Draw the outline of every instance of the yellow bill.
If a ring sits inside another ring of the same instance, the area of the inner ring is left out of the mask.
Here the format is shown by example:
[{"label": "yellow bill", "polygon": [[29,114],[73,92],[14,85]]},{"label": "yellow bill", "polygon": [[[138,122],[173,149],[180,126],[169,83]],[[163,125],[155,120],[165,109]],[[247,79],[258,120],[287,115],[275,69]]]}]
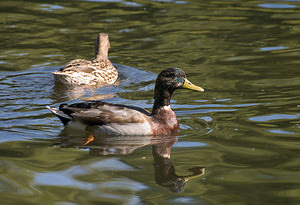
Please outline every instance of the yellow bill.
[{"label": "yellow bill", "polygon": [[183,88],[189,89],[201,92],[204,92],[204,89],[191,83],[190,81],[185,78],[185,82],[184,83]]}]

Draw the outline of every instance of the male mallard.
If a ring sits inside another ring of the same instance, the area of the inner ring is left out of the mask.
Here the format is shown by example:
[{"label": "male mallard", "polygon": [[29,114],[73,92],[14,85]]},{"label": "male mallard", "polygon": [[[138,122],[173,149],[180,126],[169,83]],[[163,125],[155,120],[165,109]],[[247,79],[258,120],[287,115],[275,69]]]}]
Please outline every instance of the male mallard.
[{"label": "male mallard", "polygon": [[79,125],[83,125],[86,127],[94,127],[96,132],[119,135],[167,135],[176,132],[179,128],[179,124],[175,114],[170,107],[170,101],[172,94],[176,89],[183,88],[199,91],[204,91],[204,89],[195,85],[188,81],[185,74],[181,69],[175,68],[167,68],[160,73],[157,78],[154,93],[154,105],[151,113],[144,109],[137,107],[118,104],[113,104],[101,101],[95,101],[71,104],[72,105],[62,104],[59,106],[59,110],[48,107],[62,122],[65,125],[79,128]]},{"label": "male mallard", "polygon": [[108,51],[110,47],[110,43],[109,41],[108,34],[104,33],[99,33],[95,45],[95,59],[91,61],[82,59],[73,60],[68,63],[59,70],[53,73],[56,81],[64,84],[71,85],[90,85],[107,84],[111,84],[115,82],[118,77],[118,73],[116,69],[108,59]]}]

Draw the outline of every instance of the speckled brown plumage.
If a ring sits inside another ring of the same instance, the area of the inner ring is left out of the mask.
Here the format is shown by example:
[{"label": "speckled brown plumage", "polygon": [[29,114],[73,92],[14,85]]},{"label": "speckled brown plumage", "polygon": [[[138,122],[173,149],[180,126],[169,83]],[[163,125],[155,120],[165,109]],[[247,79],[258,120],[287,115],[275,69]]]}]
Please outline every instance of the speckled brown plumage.
[{"label": "speckled brown plumage", "polygon": [[112,64],[108,58],[108,51],[110,47],[110,43],[109,41],[108,34],[104,33],[99,33],[95,45],[95,59],[91,61],[83,59],[76,59],[71,61],[65,65],[59,70],[53,73],[56,81],[57,82],[69,85],[92,85],[107,84],[111,84],[115,82],[118,77],[118,73],[116,69]]}]

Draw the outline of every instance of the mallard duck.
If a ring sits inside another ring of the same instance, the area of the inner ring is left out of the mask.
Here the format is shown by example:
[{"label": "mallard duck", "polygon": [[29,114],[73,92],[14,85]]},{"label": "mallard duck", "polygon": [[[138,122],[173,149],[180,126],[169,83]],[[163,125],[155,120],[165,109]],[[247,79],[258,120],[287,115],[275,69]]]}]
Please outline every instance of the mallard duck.
[{"label": "mallard duck", "polygon": [[95,131],[102,133],[118,135],[166,135],[174,133],[179,129],[179,124],[175,114],[170,106],[170,100],[173,93],[176,89],[185,88],[197,91],[204,91],[204,89],[191,83],[187,78],[185,74],[181,69],[175,68],[167,68],[160,73],[157,78],[156,81],[154,93],[154,104],[151,113],[144,109],[137,107],[118,104],[113,104],[101,101],[95,101],[70,104],[61,104],[58,111],[57,109],[48,107],[62,122],[66,126],[79,129],[81,127],[84,129],[91,127],[95,128]]},{"label": "mallard duck", "polygon": [[91,61],[82,59],[76,59],[71,61],[65,65],[59,70],[53,73],[54,77],[55,77],[55,81],[65,84],[70,85],[90,85],[107,84],[111,84],[115,82],[118,77],[118,73],[116,69],[108,59],[108,51],[110,47],[110,43],[109,41],[108,34],[104,33],[99,33],[95,45],[95,59]]}]

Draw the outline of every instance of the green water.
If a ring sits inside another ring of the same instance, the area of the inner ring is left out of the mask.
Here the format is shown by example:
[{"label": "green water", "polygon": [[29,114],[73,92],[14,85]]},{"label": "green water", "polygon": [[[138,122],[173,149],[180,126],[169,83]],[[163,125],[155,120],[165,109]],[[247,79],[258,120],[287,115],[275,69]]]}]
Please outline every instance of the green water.
[{"label": "green water", "polygon": [[[299,141],[300,131],[300,43],[300,2],[296,0],[286,1],[234,1],[169,0],[159,1],[94,0],[88,1],[17,1],[1,0],[0,5],[0,72],[0,204],[195,204],[228,204],[239,205],[250,204],[295,205],[300,203],[300,145]],[[64,129],[59,120],[48,111],[45,106],[56,106],[64,102],[75,102],[87,99],[106,97],[104,101],[139,106],[151,110],[154,82],[157,75],[165,67],[179,67],[185,71],[190,81],[205,88],[205,93],[177,90],[172,99],[172,107],[179,119],[181,130],[177,138],[156,139],[145,137],[115,137],[99,136],[92,142],[85,146],[88,137],[88,133],[71,133]],[[60,86],[54,86],[53,72],[72,59],[79,58],[91,59],[93,55],[93,45],[98,32],[109,32],[111,46],[109,57],[120,72],[120,85],[106,86],[95,90],[79,89],[70,90]]]}]

